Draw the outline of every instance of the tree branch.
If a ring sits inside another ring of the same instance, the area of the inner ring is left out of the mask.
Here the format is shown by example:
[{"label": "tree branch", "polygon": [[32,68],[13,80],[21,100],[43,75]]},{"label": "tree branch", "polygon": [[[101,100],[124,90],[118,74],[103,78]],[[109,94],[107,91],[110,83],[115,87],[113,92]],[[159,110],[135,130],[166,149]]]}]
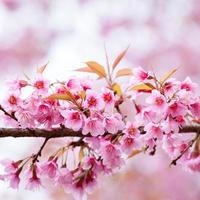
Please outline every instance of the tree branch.
[{"label": "tree branch", "polygon": [[200,135],[199,136],[199,132],[196,133],[198,133],[195,138],[190,141],[188,145],[181,153],[178,157],[171,161],[173,162],[170,163],[170,167],[172,165],[176,165],[178,160],[189,150],[187,149],[190,149],[197,140],[198,139]]},{"label": "tree branch", "polygon": [[44,148],[49,139],[50,138],[46,138],[44,141],[37,154],[36,153],[32,162],[34,163],[38,161],[38,157],[40,157],[42,153],[42,151]]},{"label": "tree branch", "polygon": [[45,129],[37,129],[24,128],[26,129],[18,128],[0,128],[0,137],[15,137],[13,138],[22,137],[34,137],[51,138],[68,137],[87,137],[92,136],[89,134],[84,136],[83,134],[82,136],[82,131],[76,131],[76,132],[70,129],[66,128],[57,128],[49,130]]},{"label": "tree branch", "polygon": [[0,104],[0,110],[7,116],[13,119],[18,122],[18,120],[15,116],[14,112],[10,114],[11,113],[7,112]]},{"label": "tree branch", "polygon": [[[36,129],[24,128],[26,129],[20,128],[0,128],[0,138],[7,137],[15,137],[13,138],[22,137],[36,137],[51,138],[70,137],[91,137],[91,134],[83,135],[81,130],[76,132],[70,129],[66,128],[57,128],[49,130],[43,129]],[[180,129],[179,133],[200,133],[200,126],[185,126],[181,128]],[[107,134],[109,133],[104,133]],[[121,132],[120,133],[121,135]]]},{"label": "tree branch", "polygon": [[184,127],[180,128],[179,133],[200,133],[200,125],[196,126],[198,125],[191,126],[193,125],[189,126],[182,126]]}]

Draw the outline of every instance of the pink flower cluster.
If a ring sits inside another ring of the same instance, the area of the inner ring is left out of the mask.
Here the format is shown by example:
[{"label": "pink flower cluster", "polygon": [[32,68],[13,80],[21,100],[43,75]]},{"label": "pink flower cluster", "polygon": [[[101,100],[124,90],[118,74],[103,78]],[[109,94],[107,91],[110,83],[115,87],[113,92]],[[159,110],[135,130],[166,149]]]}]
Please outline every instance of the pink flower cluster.
[{"label": "pink flower cluster", "polygon": [[[1,179],[9,182],[10,187],[17,188],[22,179],[25,179],[25,189],[36,189],[42,185],[43,178],[47,177],[53,181],[56,185],[61,186],[68,192],[71,192],[79,198],[90,192],[96,184],[99,174],[110,174],[121,168],[127,159],[140,152],[147,151],[151,155],[155,154],[157,146],[161,146],[168,154],[172,160],[172,164],[179,164],[188,170],[193,171],[200,171],[200,135],[188,134],[180,133],[180,129],[187,125],[198,125],[200,122],[200,99],[198,95],[198,85],[192,82],[189,77],[182,81],[178,81],[172,78],[167,78],[163,81],[157,79],[152,72],[146,72],[141,67],[134,70],[132,79],[121,94],[117,94],[112,84],[108,84],[104,88],[97,92],[96,86],[84,79],[74,78],[64,81],[51,83],[40,73],[34,81],[18,79],[9,83],[9,91],[7,96],[2,103],[2,107],[13,117],[6,115],[2,115],[7,126],[32,129],[37,128],[51,130],[55,128],[68,128],[81,133],[81,137],[72,140],[70,138],[68,143],[49,156],[46,162],[39,162],[37,153],[19,161],[3,161],[2,163],[5,168],[5,174],[1,176]],[[68,156],[70,152],[74,152],[74,165],[72,165]],[[128,108],[128,112],[123,109],[124,105]],[[129,89],[135,85],[137,89]]]}]

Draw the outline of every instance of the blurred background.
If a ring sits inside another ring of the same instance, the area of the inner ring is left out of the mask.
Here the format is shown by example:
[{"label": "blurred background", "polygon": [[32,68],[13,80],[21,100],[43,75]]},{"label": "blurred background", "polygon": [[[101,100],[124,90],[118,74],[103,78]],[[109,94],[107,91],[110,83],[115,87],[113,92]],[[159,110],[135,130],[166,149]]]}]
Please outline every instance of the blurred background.
[{"label": "blurred background", "polygon": [[[106,44],[110,62],[130,44],[130,47],[122,66],[132,67],[141,66],[147,69],[154,68],[155,73],[162,74],[174,67],[180,68],[176,76],[180,79],[189,76],[195,81],[200,83],[200,0],[194,0],[89,0],[0,0],[0,67],[1,95],[6,91],[4,86],[5,80],[17,76],[21,76],[25,73],[31,76],[38,66],[45,64],[50,61],[45,74],[53,79],[61,79],[76,75],[72,70],[83,66],[83,61],[94,60],[105,65],[104,44]],[[89,196],[89,200],[200,200],[200,175],[196,173],[192,174],[184,171],[178,167],[169,168],[169,158],[162,152],[158,152],[156,156],[152,157],[141,155],[129,161],[125,167],[118,173],[112,176],[100,178],[98,188]],[[8,188],[5,184],[0,182],[0,199],[13,200],[30,200],[34,199],[43,200],[69,200],[73,198],[58,188],[50,186],[46,189],[41,189],[36,192],[31,192],[21,189],[17,191]],[[0,159],[7,158],[18,159],[38,149],[34,148],[42,141],[34,139],[5,139],[0,139]],[[61,141],[55,141],[49,146],[50,150],[55,142]]]}]

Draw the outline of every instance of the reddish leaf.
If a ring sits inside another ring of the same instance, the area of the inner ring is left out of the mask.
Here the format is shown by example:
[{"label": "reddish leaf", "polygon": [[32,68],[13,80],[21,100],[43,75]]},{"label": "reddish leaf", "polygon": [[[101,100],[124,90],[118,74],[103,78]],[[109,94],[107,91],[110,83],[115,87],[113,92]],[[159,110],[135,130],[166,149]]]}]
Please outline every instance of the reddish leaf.
[{"label": "reddish leaf", "polygon": [[106,77],[106,73],[104,67],[98,63],[94,61],[89,61],[85,63],[88,65],[87,66],[95,73],[100,77]]},{"label": "reddish leaf", "polygon": [[81,98],[81,99],[85,99],[86,96],[86,92],[85,91],[81,91],[80,90],[79,95]]},{"label": "reddish leaf", "polygon": [[173,69],[168,72],[160,79],[160,83],[162,84],[170,78],[177,70],[177,68],[175,68]]},{"label": "reddish leaf", "polygon": [[84,147],[81,147],[79,153],[79,160],[81,163],[84,157]]},{"label": "reddish leaf", "polygon": [[119,63],[125,55],[129,47],[127,47],[124,51],[120,53],[114,61],[112,67],[114,70],[116,68]]},{"label": "reddish leaf", "polygon": [[47,62],[46,64],[37,68],[37,73],[38,73],[42,74],[46,68],[48,64]]},{"label": "reddish leaf", "polygon": [[144,83],[142,84],[136,85],[131,87],[129,90],[144,91],[151,91],[156,88],[151,84],[149,83]]},{"label": "reddish leaf", "polygon": [[49,96],[48,99],[53,100],[61,100],[74,101],[74,96],[68,91],[65,92],[67,93],[55,93]]},{"label": "reddish leaf", "polygon": [[84,67],[80,68],[75,70],[75,71],[84,72],[95,73],[88,67]]},{"label": "reddish leaf", "polygon": [[129,156],[127,157],[130,158],[131,158],[136,155],[144,151],[145,150],[133,150]]},{"label": "reddish leaf", "polygon": [[132,70],[129,68],[126,68],[118,70],[116,74],[116,79],[117,77],[128,76],[133,75]]}]

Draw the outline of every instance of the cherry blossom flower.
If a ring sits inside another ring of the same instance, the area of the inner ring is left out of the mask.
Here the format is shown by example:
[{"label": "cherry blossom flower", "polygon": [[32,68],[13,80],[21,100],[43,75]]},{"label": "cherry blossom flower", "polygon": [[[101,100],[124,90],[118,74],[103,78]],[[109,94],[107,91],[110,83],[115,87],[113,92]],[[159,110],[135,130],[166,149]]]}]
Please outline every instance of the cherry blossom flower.
[{"label": "cherry blossom flower", "polygon": [[153,90],[151,94],[146,100],[146,101],[150,106],[151,104],[152,109],[155,109],[157,113],[158,112],[164,112],[166,110],[167,106],[166,100],[164,96],[158,91],[157,90]]},{"label": "cherry blossom flower", "polygon": [[89,79],[85,80],[86,79],[81,79],[80,82],[81,86],[84,92],[85,91],[92,89],[92,83],[93,81]]},{"label": "cherry blossom flower", "polygon": [[113,106],[114,104],[114,97],[115,99],[113,91],[111,91],[107,89],[106,88],[102,94],[102,98],[105,103],[106,106]]},{"label": "cherry blossom flower", "polygon": [[49,87],[49,82],[46,78],[45,80],[42,75],[37,75],[39,76],[35,78],[37,79],[33,82],[33,87],[35,88],[37,93],[43,95],[47,94]]},{"label": "cherry blossom flower", "polygon": [[83,117],[81,113],[77,111],[73,111],[72,109],[72,111],[68,110],[63,110],[59,112],[61,113],[61,114],[65,119],[65,125],[66,127],[71,129],[75,131],[78,131],[81,127],[82,129],[83,123]]},{"label": "cherry blossom flower", "polygon": [[169,156],[173,159],[180,155],[180,152],[184,151],[187,148],[188,144],[184,141],[182,137],[175,135],[177,134],[170,134],[172,133],[165,135],[163,136],[162,145],[163,149],[167,152]]},{"label": "cherry blossom flower", "polygon": [[154,122],[156,123],[157,122],[161,120],[161,117],[160,112],[156,111],[158,110],[152,109],[151,105],[148,107],[141,108],[141,111],[136,115],[135,120],[136,121],[138,126],[143,126],[143,125],[153,121]]},{"label": "cherry blossom flower", "polygon": [[21,127],[25,128],[29,127],[30,128],[34,128],[35,126],[34,120],[34,116],[30,110],[25,109],[21,107],[21,108],[18,109],[15,113],[15,115],[18,120],[18,123],[19,121]]},{"label": "cherry blossom flower", "polygon": [[180,130],[179,129],[180,124],[171,117],[169,116],[166,120],[162,122],[162,128],[165,133],[169,133],[173,132],[176,133]]},{"label": "cherry blossom flower", "polygon": [[51,107],[51,105],[45,104],[41,104],[38,108],[38,113],[34,116],[37,121],[41,124],[43,124],[43,126],[47,128],[51,128],[54,124],[57,124],[62,123],[63,119],[60,114],[60,112],[56,110],[52,110]]},{"label": "cherry blossom flower", "polygon": [[161,129],[160,124],[156,124],[151,122],[145,126],[144,130],[146,131],[145,138],[146,139],[156,138],[157,139],[162,139],[163,134],[163,130]]},{"label": "cherry blossom flower", "polygon": [[13,91],[13,92],[17,90],[20,90],[28,85],[28,82],[27,81],[22,79],[17,78],[14,80],[9,80],[7,83],[7,84],[9,88],[9,90]]},{"label": "cherry blossom flower", "polygon": [[41,181],[39,177],[38,178],[38,174],[39,174],[41,169],[38,169],[40,168],[36,165],[32,165],[34,166],[31,166],[29,170],[26,173],[27,178],[27,182],[25,188],[28,190],[34,190],[32,191],[39,189],[41,185]]},{"label": "cherry blossom flower", "polygon": [[189,91],[193,93],[195,93],[195,92],[198,87],[199,86],[195,83],[193,83],[189,77],[185,77],[187,78],[181,83],[180,87],[183,91],[183,89],[187,91]]},{"label": "cherry blossom flower", "polygon": [[168,135],[164,135],[162,141],[162,147],[168,154],[172,155],[174,151],[175,147],[174,149],[174,139],[171,134],[166,134]]},{"label": "cherry blossom flower", "polygon": [[21,101],[21,99],[19,97],[19,93],[17,92],[9,92],[9,94],[8,94],[6,99],[4,100],[3,105],[5,108],[9,109],[14,110],[20,105]]},{"label": "cherry blossom flower", "polygon": [[100,139],[96,137],[90,137],[92,138],[89,137],[85,139],[90,147],[93,149],[95,149],[95,150],[100,148]]},{"label": "cherry blossom flower", "polygon": [[71,185],[73,178],[73,174],[66,168],[62,168],[60,169],[59,169],[57,174],[56,177],[55,181],[58,185],[63,187],[66,191],[71,187]]},{"label": "cherry blossom flower", "polygon": [[20,160],[16,162],[12,161],[13,160],[5,159],[7,160],[3,160],[2,159],[1,164],[5,167],[4,170],[6,174],[2,176],[4,180],[9,181],[9,186],[14,189],[18,189],[20,181],[20,180],[19,176],[22,170],[22,167],[19,167],[22,162],[22,160]]},{"label": "cherry blossom flower", "polygon": [[131,137],[137,137],[140,133],[140,132],[137,125],[135,123],[131,122],[128,121],[126,124],[126,126],[124,130],[123,131],[125,134],[130,136]]},{"label": "cherry blossom flower", "polygon": [[52,159],[50,160],[45,163],[44,163],[40,166],[41,170],[41,174],[48,175],[49,178],[53,178],[55,177],[57,172],[58,166],[55,159],[53,161]]},{"label": "cherry blossom flower", "polygon": [[74,192],[74,197],[78,199],[82,199],[86,194],[86,193],[90,193],[96,185],[96,178],[97,180],[96,173],[92,170],[86,170],[80,169],[76,174],[74,179],[72,183],[72,189],[71,187],[73,194]]},{"label": "cherry blossom flower", "polygon": [[189,171],[198,172],[200,171],[200,157],[198,153],[199,152],[193,152],[189,153],[182,161],[182,164],[185,169]]},{"label": "cherry blossom flower", "polygon": [[136,68],[133,70],[134,77],[135,77],[137,81],[142,82],[146,80],[147,80],[148,76],[149,78],[149,73],[145,71],[140,67]]},{"label": "cherry blossom flower", "polygon": [[123,129],[124,128],[124,124],[121,118],[120,117],[122,116],[120,116],[116,114],[117,115],[110,116],[106,116],[103,121],[103,125],[108,132],[114,134],[118,132],[118,131]]},{"label": "cherry blossom flower", "polygon": [[113,144],[105,142],[106,143],[103,143],[100,149],[103,160],[103,164],[107,167],[112,169],[117,168],[118,168],[122,165],[123,161],[120,155],[120,150],[116,148]]},{"label": "cherry blossom flower", "polygon": [[197,101],[197,97],[189,91],[188,91],[184,89],[183,90],[179,90],[176,95],[180,102],[184,104],[185,105],[189,106],[191,104],[195,103]]},{"label": "cherry blossom flower", "polygon": [[85,124],[83,128],[82,133],[85,135],[89,133],[93,136],[103,135],[105,131],[104,129],[103,122],[97,118],[90,118],[92,117],[88,118],[85,120]]},{"label": "cherry blossom flower", "polygon": [[9,186],[14,189],[18,189],[20,181],[19,174],[18,172],[14,172],[16,173],[12,173],[5,175],[4,174],[4,179],[8,181],[9,181]]},{"label": "cherry blossom flower", "polygon": [[104,108],[104,103],[101,97],[97,97],[99,96],[94,92],[90,90],[87,90],[86,95],[86,99],[84,103],[84,107],[92,110],[100,110]]},{"label": "cherry blossom flower", "polygon": [[84,182],[85,191],[88,193],[91,193],[94,189],[94,188],[97,184],[97,175],[94,170],[89,170],[89,171],[86,176]]},{"label": "cherry blossom flower", "polygon": [[26,189],[29,190],[34,190],[32,191],[39,189],[41,185],[41,180],[36,176],[34,176],[30,178],[29,177],[28,182],[26,186]]},{"label": "cherry blossom flower", "polygon": [[125,136],[127,135],[123,136],[122,140],[121,141],[121,149],[123,153],[128,154],[129,154],[133,151],[134,147],[137,147],[138,146],[134,138],[129,136]]},{"label": "cherry blossom flower", "polygon": [[81,85],[80,80],[75,78],[70,78],[72,79],[67,80],[66,84],[65,82],[66,89],[73,91],[80,91],[81,89]]},{"label": "cherry blossom flower", "polygon": [[85,158],[83,164],[83,168],[84,170],[88,170],[92,168],[95,172],[101,172],[103,169],[102,165],[97,161],[95,157],[89,156]]},{"label": "cherry blossom flower", "polygon": [[167,114],[172,116],[173,117],[180,115],[184,116],[187,112],[187,107],[183,104],[180,102],[176,102],[178,101],[170,103],[167,111]]},{"label": "cherry blossom flower", "polygon": [[18,122],[12,118],[8,116],[2,115],[2,118],[4,123],[7,127],[18,128],[20,127],[18,126],[20,126]]},{"label": "cherry blossom flower", "polygon": [[18,170],[19,164],[22,162],[20,161],[15,162],[9,159],[5,159],[1,161],[0,164],[4,166],[4,171],[8,173],[11,173],[16,172],[17,168]]},{"label": "cherry blossom flower", "polygon": [[198,118],[200,119],[200,102],[196,102],[190,105],[190,109],[193,115]]},{"label": "cherry blossom flower", "polygon": [[179,88],[180,83],[173,78],[171,78],[167,80],[164,84],[163,88],[164,90],[164,94],[169,97],[173,96],[178,90]]}]

